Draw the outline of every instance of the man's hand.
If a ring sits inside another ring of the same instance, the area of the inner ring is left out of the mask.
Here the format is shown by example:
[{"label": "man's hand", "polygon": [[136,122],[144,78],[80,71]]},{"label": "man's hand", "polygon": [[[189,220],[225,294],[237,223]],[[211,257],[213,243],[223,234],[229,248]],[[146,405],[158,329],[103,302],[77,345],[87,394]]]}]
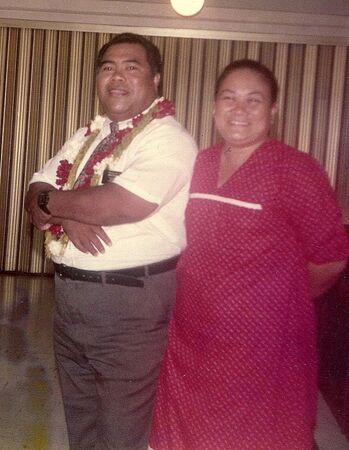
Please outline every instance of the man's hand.
[{"label": "man's hand", "polygon": [[39,193],[45,190],[54,190],[54,187],[46,183],[34,183],[30,186],[26,195],[25,202],[25,208],[29,215],[31,223],[37,228],[42,231],[43,231],[49,228],[51,224],[51,220],[52,216],[44,212],[38,205],[38,197]]},{"label": "man's hand", "polygon": [[93,225],[85,224],[71,220],[64,219],[61,223],[65,232],[71,241],[75,246],[79,250],[84,253],[90,253],[94,256],[96,256],[100,253],[105,253],[105,248],[102,242],[111,247],[112,243],[108,236],[103,229],[103,228],[97,225]]}]

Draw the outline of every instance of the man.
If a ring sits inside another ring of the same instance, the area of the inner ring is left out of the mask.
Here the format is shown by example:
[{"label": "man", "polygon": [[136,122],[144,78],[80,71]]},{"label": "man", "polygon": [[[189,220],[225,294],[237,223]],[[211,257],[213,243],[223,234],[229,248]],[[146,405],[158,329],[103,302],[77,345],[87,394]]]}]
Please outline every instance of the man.
[{"label": "man", "polygon": [[166,339],[168,321],[175,295],[175,267],[178,256],[185,244],[184,213],[192,168],[196,153],[195,142],[174,118],[172,105],[166,100],[157,97],[161,78],[161,58],[158,50],[150,41],[138,35],[125,33],[116,36],[100,50],[97,60],[97,91],[105,116],[99,116],[87,127],[80,129],[44,167],[33,176],[26,198],[26,208],[34,225],[41,230],[46,230],[46,252],[53,259],[55,268],[56,306],[54,322],[54,346],[61,386],[71,449],[146,449],[155,388]]}]

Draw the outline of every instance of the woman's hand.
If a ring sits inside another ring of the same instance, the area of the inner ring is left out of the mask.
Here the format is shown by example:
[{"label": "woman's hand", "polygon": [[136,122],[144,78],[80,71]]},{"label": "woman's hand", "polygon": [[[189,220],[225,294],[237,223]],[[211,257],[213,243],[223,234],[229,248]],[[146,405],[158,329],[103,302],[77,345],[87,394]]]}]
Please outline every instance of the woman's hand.
[{"label": "woman's hand", "polygon": [[314,297],[318,297],[324,293],[333,285],[334,285],[342,271],[343,271],[346,265],[347,261],[345,260],[343,261],[339,261],[321,264],[308,263],[307,268],[309,276],[310,290],[313,296]]}]

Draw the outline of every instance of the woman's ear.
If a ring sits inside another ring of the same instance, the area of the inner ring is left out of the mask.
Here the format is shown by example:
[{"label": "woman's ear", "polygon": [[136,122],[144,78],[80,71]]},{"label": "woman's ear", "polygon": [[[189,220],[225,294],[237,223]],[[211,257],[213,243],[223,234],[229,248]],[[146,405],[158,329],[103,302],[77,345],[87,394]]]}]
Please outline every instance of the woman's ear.
[{"label": "woman's ear", "polygon": [[271,124],[274,124],[275,119],[278,112],[278,107],[277,103],[274,103],[274,104],[271,109]]}]

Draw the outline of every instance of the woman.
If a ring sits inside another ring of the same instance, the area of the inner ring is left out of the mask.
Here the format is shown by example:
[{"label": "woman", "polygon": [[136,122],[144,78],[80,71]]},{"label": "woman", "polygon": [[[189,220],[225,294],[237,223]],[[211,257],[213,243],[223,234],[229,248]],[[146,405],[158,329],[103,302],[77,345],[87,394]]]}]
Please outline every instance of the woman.
[{"label": "woman", "polygon": [[340,213],[325,173],[311,157],[269,137],[270,126],[276,113],[277,84],[274,76],[265,66],[250,60],[239,60],[226,67],[216,84],[214,111],[215,124],[224,142],[198,154],[186,216],[188,246],[179,263],[177,303],[171,324],[169,342],[158,390],[151,442],[153,450],[304,450],[312,448],[316,409],[316,340],[313,298],[330,286],[344,267],[349,251],[348,241],[342,226]]}]

